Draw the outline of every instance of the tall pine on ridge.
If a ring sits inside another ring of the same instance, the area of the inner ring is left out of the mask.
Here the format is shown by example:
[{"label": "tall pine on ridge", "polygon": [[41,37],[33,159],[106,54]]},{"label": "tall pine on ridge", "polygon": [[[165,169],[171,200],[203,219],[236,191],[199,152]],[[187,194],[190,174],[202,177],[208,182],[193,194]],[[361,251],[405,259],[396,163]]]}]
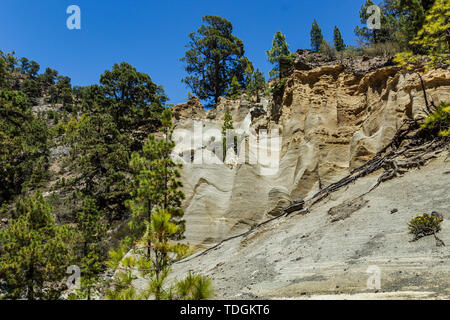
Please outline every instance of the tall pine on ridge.
[{"label": "tall pine on ridge", "polygon": [[93,294],[96,294],[95,289],[100,279],[99,274],[104,268],[102,256],[101,242],[106,235],[107,228],[102,218],[103,216],[103,212],[98,210],[95,199],[87,198],[83,201],[83,209],[76,213],[76,219],[78,234],[79,250],[81,270],[81,287],[76,293],[76,298],[91,300]]},{"label": "tall pine on ridge", "polygon": [[312,25],[311,33],[310,31],[311,41],[311,47],[314,52],[318,52],[324,40],[321,29],[318,24],[315,18]]},{"label": "tall pine on ridge", "polygon": [[288,44],[286,42],[286,37],[281,31],[277,31],[274,36],[272,43],[272,48],[266,52],[269,62],[275,65],[273,69],[268,73],[272,77],[277,76],[281,78],[282,76],[281,71],[281,67],[282,63],[286,62],[288,63],[293,61],[294,55],[290,52]]},{"label": "tall pine on ridge", "polygon": [[245,71],[250,61],[244,57],[244,46],[242,41],[232,34],[233,28],[232,23],[222,17],[207,15],[202,18],[204,24],[195,32],[189,34],[189,42],[186,46],[188,49],[181,61],[186,63],[185,70],[189,75],[182,80],[192,91],[200,99],[215,103],[219,102],[219,97],[225,94],[234,76],[236,76],[241,85],[245,85]]},{"label": "tall pine on ridge", "polygon": [[124,297],[124,293],[135,298],[139,297],[130,286],[132,278],[129,271],[137,265],[144,278],[148,279],[149,284],[144,296],[159,299],[169,298],[171,293],[164,291],[164,282],[170,272],[171,264],[187,254],[189,246],[174,242],[183,237],[184,229],[183,212],[180,207],[185,195],[178,189],[182,186],[179,181],[180,175],[178,169],[179,165],[171,159],[171,153],[174,147],[172,139],[172,113],[170,109],[165,109],[162,115],[162,126],[165,137],[158,139],[151,135],[144,144],[142,152],[132,154],[131,166],[135,173],[135,187],[132,193],[132,198],[128,203],[132,211],[132,220],[129,225],[134,232],[133,250],[138,258],[130,258],[125,262],[128,267],[118,278],[115,290],[110,291],[109,296]]},{"label": "tall pine on ridge", "polygon": [[338,27],[336,25],[334,28],[334,46],[336,50],[337,51],[341,51],[345,50],[346,47],[340,31]]}]

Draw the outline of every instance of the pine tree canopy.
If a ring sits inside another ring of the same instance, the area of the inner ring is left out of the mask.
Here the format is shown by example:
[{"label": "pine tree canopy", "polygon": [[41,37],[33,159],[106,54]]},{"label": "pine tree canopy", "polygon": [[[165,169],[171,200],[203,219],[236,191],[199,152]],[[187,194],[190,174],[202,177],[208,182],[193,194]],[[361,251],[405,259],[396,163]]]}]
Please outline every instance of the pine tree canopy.
[{"label": "pine tree canopy", "polygon": [[371,0],[367,0],[361,7],[360,13],[360,21],[363,26],[355,28],[355,33],[363,44],[368,46],[380,43],[393,43],[403,50],[410,50],[416,53],[424,54],[425,52],[421,47],[411,42],[415,37],[425,22],[425,18],[435,1],[433,0],[383,0],[378,6],[380,10],[380,29],[369,29],[367,25],[368,18],[376,12],[368,12],[369,7],[376,4]]},{"label": "pine tree canopy", "polygon": [[336,25],[334,28],[334,46],[337,51],[341,51],[345,50],[346,47],[340,31],[338,27]]},{"label": "pine tree canopy", "polygon": [[[442,63],[450,64],[449,50],[450,46],[450,2],[443,0],[436,0],[434,4],[426,16],[424,24],[415,37],[410,42],[411,45],[419,49],[420,52],[425,52],[427,55],[427,60],[425,64],[426,71],[431,69]],[[411,69],[418,65],[420,62],[419,56],[415,55],[413,50],[403,52],[396,54],[395,61],[406,68]]]},{"label": "pine tree canopy", "polygon": [[321,29],[318,24],[316,20],[314,19],[312,26],[311,33],[310,31],[311,41],[311,47],[314,52],[318,52],[324,40]]},{"label": "pine tree canopy", "polygon": [[247,92],[249,96],[255,96],[256,98],[256,102],[260,102],[260,98],[261,92],[264,92],[266,85],[264,74],[258,69],[251,75],[249,84],[247,88]]},{"label": "pine tree canopy", "polygon": [[185,70],[189,75],[182,80],[192,91],[199,98],[208,102],[218,103],[219,97],[225,94],[234,76],[235,76],[241,85],[245,85],[245,71],[250,62],[244,56],[244,46],[242,41],[232,34],[233,28],[232,23],[222,17],[207,15],[202,18],[204,24],[195,32],[189,34],[189,41],[186,46],[188,49],[181,61],[185,62]]},{"label": "pine tree canopy", "polygon": [[228,97],[234,100],[239,98],[241,93],[241,85],[240,85],[236,76],[233,76],[230,86],[227,91],[227,97]]},{"label": "pine tree canopy", "polygon": [[111,71],[107,70],[100,77],[100,82],[106,98],[106,107],[115,120],[118,124],[119,128],[123,128],[140,123],[139,119],[147,120],[150,118],[158,118],[162,111],[165,103],[167,99],[162,88],[153,83],[149,75],[139,72],[128,63],[124,62],[113,66]]},{"label": "pine tree canopy", "polygon": [[32,114],[30,104],[28,98],[23,92],[0,89],[0,196],[0,202],[7,201],[15,195],[22,193],[25,189],[33,186],[40,182],[40,178],[45,172],[48,155],[48,131],[46,125]]},{"label": "pine tree canopy", "polygon": [[39,299],[57,299],[64,288],[55,283],[66,276],[66,268],[71,265],[71,248],[73,236],[73,232],[69,226],[65,225],[57,226],[51,214],[52,209],[44,199],[42,194],[36,193],[17,203],[17,208],[14,214],[16,218],[11,221],[8,227],[0,231],[0,242],[2,246],[0,250],[0,276],[7,283],[7,295],[16,299],[26,298],[30,300]]},{"label": "pine tree canopy", "polygon": [[285,35],[280,32],[282,31],[277,31],[274,36],[272,43],[272,48],[266,52],[269,62],[275,65],[273,69],[268,73],[272,77],[277,76],[281,76],[281,63],[287,61],[293,63],[294,55],[290,52],[288,44],[287,44]]}]

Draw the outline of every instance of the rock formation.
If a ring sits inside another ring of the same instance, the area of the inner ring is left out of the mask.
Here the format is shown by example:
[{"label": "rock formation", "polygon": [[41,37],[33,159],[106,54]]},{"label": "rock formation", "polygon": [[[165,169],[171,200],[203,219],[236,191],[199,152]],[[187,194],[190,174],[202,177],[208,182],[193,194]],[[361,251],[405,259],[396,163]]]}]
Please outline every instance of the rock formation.
[{"label": "rock formation", "polygon": [[[281,213],[281,209],[295,201],[306,199],[323,187],[337,181],[348,174],[350,170],[370,159],[391,140],[397,130],[405,119],[417,119],[423,115],[424,100],[418,77],[415,73],[406,73],[391,65],[390,59],[361,57],[357,59],[324,61],[310,59],[311,52],[298,51],[294,69],[287,80],[283,95],[278,99],[262,99],[261,103],[254,103],[244,96],[239,100],[221,99],[216,108],[205,111],[198,99],[192,98],[186,103],[174,107],[175,136],[191,135],[177,146],[177,154],[185,161],[182,174],[186,199],[184,206],[187,223],[186,240],[197,245],[215,243],[226,237],[251,229],[255,224]],[[279,131],[281,142],[279,164],[273,172],[264,171],[268,164],[249,162],[252,155],[250,138],[252,130]],[[246,151],[245,163],[239,162],[232,149],[228,150],[225,165],[214,152],[221,151],[220,134],[226,109],[231,112],[235,128],[238,133],[238,154],[242,157],[242,150]],[[450,71],[439,69],[426,73],[423,77],[429,98],[437,105],[440,101],[450,101]]]}]

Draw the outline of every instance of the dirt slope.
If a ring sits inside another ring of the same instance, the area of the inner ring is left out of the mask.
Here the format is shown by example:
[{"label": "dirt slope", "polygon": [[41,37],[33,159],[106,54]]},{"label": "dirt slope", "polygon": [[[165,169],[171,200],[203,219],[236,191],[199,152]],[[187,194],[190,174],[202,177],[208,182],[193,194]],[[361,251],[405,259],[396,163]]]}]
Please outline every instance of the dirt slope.
[{"label": "dirt slope", "polygon": [[[331,298],[354,299],[379,299],[450,298],[450,196],[447,191],[450,184],[450,160],[443,155],[420,169],[415,169],[398,178],[386,182],[368,194],[358,198],[375,184],[378,174],[365,177],[335,193],[314,206],[307,215],[294,214],[275,220],[245,237],[240,237],[224,243],[206,254],[175,265],[173,276],[180,278],[190,270],[212,277],[218,299],[302,299],[306,298],[323,299]],[[433,210],[443,213],[444,219],[439,236],[448,246],[438,247],[433,237],[423,238],[416,242],[409,242],[413,238],[408,234],[407,221],[419,214]],[[367,279],[372,275],[366,272],[369,266],[377,266],[381,272],[381,290],[367,289]],[[136,284],[139,288],[145,284],[138,279]]]}]

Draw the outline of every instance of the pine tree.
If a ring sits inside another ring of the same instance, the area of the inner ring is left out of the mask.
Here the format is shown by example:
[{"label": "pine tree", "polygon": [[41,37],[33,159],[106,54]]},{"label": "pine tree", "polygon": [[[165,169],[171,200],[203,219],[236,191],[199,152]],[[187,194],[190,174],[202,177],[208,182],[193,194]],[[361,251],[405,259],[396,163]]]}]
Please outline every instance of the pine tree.
[{"label": "pine tree", "polygon": [[429,56],[431,60],[427,64],[427,69],[428,69],[440,63],[450,64],[450,60],[449,56],[450,50],[450,2],[443,0],[436,0],[426,17],[422,28],[418,32],[416,37],[411,42],[412,45],[416,45],[423,49]]},{"label": "pine tree", "polygon": [[406,50],[410,49],[417,54],[424,54],[425,52],[420,47],[413,44],[411,42],[415,37],[425,22],[426,15],[431,8],[434,0],[384,0],[382,8],[390,25],[389,30],[389,39],[393,42],[398,43],[401,49]]},{"label": "pine tree", "polygon": [[30,61],[25,57],[23,57],[19,59],[20,65],[18,69],[19,72],[23,74],[27,74],[30,66]]},{"label": "pine tree", "polygon": [[53,106],[57,103],[58,103],[60,98],[58,90],[56,86],[54,85],[53,85],[49,87],[48,94],[48,103],[49,101],[52,105]]},{"label": "pine tree", "polygon": [[43,89],[46,90],[55,84],[56,77],[58,76],[58,71],[55,70],[50,68],[46,68],[46,71],[38,76],[38,80],[40,83]]},{"label": "pine tree", "polygon": [[247,88],[247,92],[250,96],[252,95],[256,97],[258,104],[260,101],[260,96],[261,92],[264,92],[266,85],[264,76],[262,72],[258,69],[251,75],[249,84]]},{"label": "pine tree", "polygon": [[232,34],[233,28],[232,23],[222,17],[207,15],[202,18],[204,24],[195,32],[189,34],[189,43],[185,46],[189,49],[181,60],[186,63],[185,70],[189,75],[181,81],[188,85],[194,94],[201,99],[210,102],[217,103],[220,96],[224,95],[233,77],[236,76],[241,85],[244,85],[244,73],[249,60],[244,58],[244,46],[242,41]]},{"label": "pine tree", "polygon": [[152,243],[152,250],[151,254],[145,256],[137,262],[139,269],[143,270],[143,276],[149,279],[147,292],[147,296],[153,296],[158,300],[168,298],[167,292],[164,291],[164,283],[171,270],[171,266],[175,261],[185,257],[189,248],[186,244],[177,243],[172,240],[179,235],[182,230],[178,224],[172,222],[172,217],[167,209],[158,208],[153,214],[149,223],[147,223],[147,232],[143,239],[143,243]]},{"label": "pine tree", "polygon": [[266,52],[268,59],[270,63],[275,64],[274,68],[269,72],[270,77],[278,76],[281,78],[282,74],[281,73],[281,63],[292,63],[294,59],[294,55],[290,52],[288,44],[286,43],[286,39],[285,35],[280,32],[282,31],[277,31],[274,36],[272,43],[272,48]]},{"label": "pine tree", "polygon": [[[94,197],[100,207],[115,208],[104,211],[109,219],[114,219],[116,214],[123,214],[127,211],[123,201],[128,199],[130,178],[126,175],[129,171],[129,159],[133,141],[129,133],[120,131],[112,115],[105,112],[95,111],[89,115],[85,113],[79,119],[73,118],[68,122],[65,139],[72,147],[69,168],[78,173],[78,177],[74,181],[77,185],[77,189],[85,196]],[[67,189],[71,189],[75,186],[71,183],[67,185]]]},{"label": "pine tree", "polygon": [[74,233],[68,225],[57,226],[51,214],[52,208],[43,198],[42,194],[36,193],[19,202],[14,214],[16,218],[11,221],[8,227],[0,232],[0,242],[2,243],[0,261],[0,276],[6,283],[8,297],[16,299],[25,298],[29,300],[42,299],[57,299],[64,289],[59,283],[66,275],[66,268],[70,265],[71,257],[70,248]]},{"label": "pine tree", "polygon": [[8,76],[9,74],[7,70],[7,65],[5,60],[1,55],[0,58],[0,89],[5,88],[7,88],[8,84]]},{"label": "pine tree", "polygon": [[[436,0],[434,4],[426,16],[424,25],[413,40],[410,41],[411,45],[417,46],[426,53],[429,59],[425,64],[426,71],[437,66],[440,63],[450,64],[449,52],[450,44],[450,2],[443,0]],[[404,66],[409,69],[412,69],[420,63],[419,57],[411,50],[399,53],[394,60],[402,66]]]},{"label": "pine tree", "polygon": [[32,181],[32,177],[41,177],[46,174],[49,152],[48,139],[49,135],[47,126],[42,120],[38,119],[33,115],[28,98],[23,92],[2,89],[0,92],[0,203],[4,201],[9,201],[14,196],[23,192],[39,183],[39,180]]},{"label": "pine tree", "polygon": [[329,43],[325,40],[323,40],[319,48],[319,52],[322,54],[326,55],[330,57],[333,56],[334,52],[333,49]]},{"label": "pine tree", "polygon": [[158,120],[164,108],[167,98],[162,87],[154,83],[149,75],[138,71],[131,65],[123,61],[122,63],[113,65],[112,69],[104,72],[100,77],[101,86],[99,92],[101,97],[97,97],[103,105],[103,111],[111,115],[120,130],[130,131],[132,129]]},{"label": "pine tree", "polygon": [[15,56],[15,52],[14,51],[6,53],[3,53],[0,49],[0,56],[5,60],[6,64],[6,68],[9,73],[10,73],[14,72],[17,65],[18,60],[17,59]]},{"label": "pine tree", "polygon": [[[109,291],[108,295],[111,299],[122,298],[131,298],[136,299],[140,297],[130,286],[132,278],[130,268],[137,266],[143,276],[149,280],[148,290],[143,295],[147,297],[152,296],[158,299],[168,298],[169,294],[163,290],[165,280],[170,272],[170,266],[175,260],[185,256],[188,251],[188,246],[173,241],[182,238],[184,230],[183,212],[180,207],[185,195],[178,189],[182,186],[179,180],[180,176],[177,165],[170,157],[175,143],[171,142],[172,134],[172,114],[170,109],[165,109],[162,116],[162,123],[165,137],[160,140],[151,135],[144,145],[142,153],[133,153],[131,165],[135,172],[135,187],[132,193],[132,200],[127,203],[131,208],[133,217],[131,228],[135,232],[134,239],[140,237],[138,241],[134,241],[134,251],[139,255],[137,259],[128,258],[120,263],[127,266],[115,283],[115,289]],[[111,252],[116,261],[121,259],[125,250],[121,247],[119,252]]]},{"label": "pine tree", "polygon": [[[112,286],[106,290],[105,300],[142,300],[146,298],[145,294],[137,292],[135,288],[132,285],[132,281],[136,279],[133,270],[136,264],[136,260],[129,256],[127,258],[123,258],[124,252],[120,252],[119,259],[114,267],[115,268],[120,267],[120,271],[116,273],[113,282]],[[111,254],[115,254],[119,251],[115,250],[111,250]]]},{"label": "pine tree", "polygon": [[23,81],[21,91],[25,93],[30,101],[34,104],[36,103],[36,98],[42,96],[41,88],[37,80],[31,79],[33,78],[28,78]]},{"label": "pine tree", "polygon": [[93,292],[99,280],[99,273],[104,269],[102,261],[102,252],[100,245],[106,234],[106,228],[105,223],[102,218],[103,214],[97,207],[95,200],[87,197],[83,202],[83,209],[76,213],[76,220],[80,246],[79,250],[81,266],[81,287],[76,293],[76,298],[91,300]]},{"label": "pine tree", "polygon": [[[360,18],[360,23],[365,26],[361,27],[357,26],[354,30],[355,34],[363,44],[369,46],[380,43],[385,43],[391,41],[396,41],[395,36],[398,31],[398,19],[396,16],[398,10],[388,3],[390,0],[385,0],[383,4],[378,5],[380,16],[379,15],[380,23],[380,28],[369,29],[367,23],[370,17],[375,14],[375,11],[368,11],[369,7],[376,5],[372,0],[367,0],[361,7],[359,12]],[[394,0],[396,6],[401,2]]]},{"label": "pine tree", "polygon": [[137,238],[142,237],[145,229],[145,221],[150,222],[152,213],[155,209],[159,208],[166,209],[182,228],[179,230],[183,230],[184,221],[181,220],[183,212],[180,208],[182,202],[184,198],[184,193],[178,189],[182,187],[180,180],[179,165],[172,160],[171,153],[175,145],[172,139],[172,113],[170,109],[165,109],[162,115],[162,126],[165,136],[163,139],[157,139],[154,135],[150,135],[147,141],[145,142],[141,153],[136,152],[132,154],[130,165],[135,174],[135,186],[130,195],[134,198],[127,203],[131,210],[133,218],[130,225],[131,229],[134,230]]},{"label": "pine tree", "polygon": [[254,68],[252,63],[250,61],[246,66],[244,74],[245,74],[245,87],[247,88],[249,85],[251,81],[252,76],[254,73]]},{"label": "pine tree", "polygon": [[196,275],[191,272],[189,272],[185,279],[179,281],[175,284],[177,299],[186,300],[202,300],[207,299],[213,294],[213,290],[212,283],[210,279],[204,276],[200,275]]},{"label": "pine tree", "polygon": [[241,93],[241,87],[238,81],[236,76],[233,76],[230,86],[227,91],[227,97],[233,100],[235,100],[239,98]]},{"label": "pine tree", "polygon": [[[227,144],[227,131],[232,130],[234,129],[232,117],[231,112],[227,110],[224,116],[224,120],[222,128],[223,154],[223,161],[225,161],[228,147]],[[234,137],[234,145],[233,147],[235,152],[237,153],[237,137]]]},{"label": "pine tree", "polygon": [[346,47],[340,31],[338,27],[336,25],[334,28],[334,46],[337,51],[341,51],[345,50]]},{"label": "pine tree", "polygon": [[[162,88],[151,81],[150,75],[138,72],[134,67],[126,63],[113,65],[112,70],[107,70],[100,78],[101,85],[95,85],[84,88],[80,91],[82,101],[80,109],[84,112],[78,119],[75,113],[66,126],[65,143],[69,144],[71,148],[69,169],[79,174],[65,189],[77,189],[85,196],[93,197],[96,201],[99,208],[105,208],[104,212],[109,220],[120,219],[128,215],[128,209],[125,205],[126,200],[130,200],[130,158],[133,151],[140,150],[148,132],[152,132],[160,126],[161,121],[160,116],[167,98]],[[62,83],[69,83],[66,78]]]},{"label": "pine tree", "polygon": [[316,20],[314,19],[312,26],[311,33],[310,31],[311,39],[311,47],[314,52],[318,52],[320,48],[320,47],[324,40],[321,29],[320,28]]}]

